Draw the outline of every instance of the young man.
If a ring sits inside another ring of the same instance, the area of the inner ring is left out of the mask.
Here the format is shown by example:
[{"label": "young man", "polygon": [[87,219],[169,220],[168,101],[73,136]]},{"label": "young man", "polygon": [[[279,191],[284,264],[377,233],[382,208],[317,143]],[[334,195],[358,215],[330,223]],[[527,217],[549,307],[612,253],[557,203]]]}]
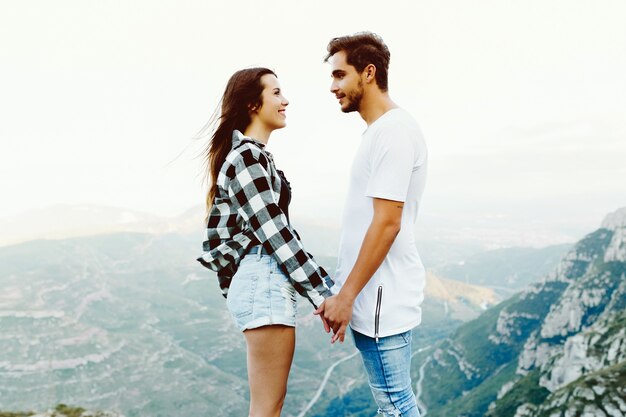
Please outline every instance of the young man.
[{"label": "young man", "polygon": [[322,316],[327,331],[333,330],[332,342],[344,340],[346,329],[350,323],[356,346],[360,350],[374,398],[384,416],[419,416],[410,376],[411,346],[411,330],[420,323],[425,271],[415,246],[413,231],[426,179],[427,151],[420,129],[412,117],[392,101],[388,93],[387,76],[390,57],[389,50],[380,37],[372,33],[365,32],[330,40],[326,61],[331,64],[332,78],[331,91],[337,98],[344,113],[357,111],[367,125],[353,163],[342,227],[340,249],[333,296],[327,299],[316,312]]}]

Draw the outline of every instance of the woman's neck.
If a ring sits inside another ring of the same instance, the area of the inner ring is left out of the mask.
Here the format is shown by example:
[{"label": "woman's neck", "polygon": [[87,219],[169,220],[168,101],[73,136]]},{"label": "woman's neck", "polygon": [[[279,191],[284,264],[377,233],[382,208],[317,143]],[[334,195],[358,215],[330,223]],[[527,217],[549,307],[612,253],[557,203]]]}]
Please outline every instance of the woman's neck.
[{"label": "woman's neck", "polygon": [[243,133],[244,135],[254,139],[264,144],[268,143],[270,135],[272,131],[265,126],[261,124],[252,122],[245,130]]}]

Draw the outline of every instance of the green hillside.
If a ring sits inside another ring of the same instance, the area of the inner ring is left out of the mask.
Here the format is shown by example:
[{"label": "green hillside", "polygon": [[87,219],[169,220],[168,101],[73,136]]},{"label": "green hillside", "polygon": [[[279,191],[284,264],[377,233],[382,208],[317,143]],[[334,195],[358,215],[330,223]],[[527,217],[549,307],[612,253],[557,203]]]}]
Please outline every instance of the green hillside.
[{"label": "green hillside", "polygon": [[[485,312],[478,318],[462,325],[448,338],[440,342],[425,361],[424,374],[429,383],[425,385],[420,399],[426,405],[428,417],[448,417],[453,416],[476,417],[487,415],[493,417],[509,417],[517,414],[525,416],[563,416],[566,408],[570,414],[578,407],[581,411],[592,402],[599,404],[604,400],[617,404],[623,392],[623,362],[626,358],[626,250],[624,226],[598,229],[577,243],[563,258],[559,265],[540,282],[531,285],[524,291]],[[580,393],[589,381],[596,381],[603,375],[607,375],[603,388],[593,395]],[[626,409],[617,414],[605,414],[623,416]]]}]

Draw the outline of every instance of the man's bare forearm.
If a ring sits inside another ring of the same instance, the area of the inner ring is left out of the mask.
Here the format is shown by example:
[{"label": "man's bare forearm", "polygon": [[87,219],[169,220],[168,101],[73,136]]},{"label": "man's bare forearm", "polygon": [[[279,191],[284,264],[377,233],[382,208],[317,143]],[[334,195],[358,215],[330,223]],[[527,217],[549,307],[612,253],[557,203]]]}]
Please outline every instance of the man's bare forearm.
[{"label": "man's bare forearm", "polygon": [[379,220],[375,217],[369,227],[363,240],[357,259],[353,268],[341,289],[338,296],[346,301],[353,302],[383,262],[400,230],[400,223],[384,218]]},{"label": "man's bare forearm", "polygon": [[358,295],[381,265],[388,253],[400,229],[402,215],[403,203],[395,201],[373,198],[373,204],[374,212],[373,217],[361,245],[357,259],[351,271],[347,277],[339,293],[335,296],[326,299],[324,303],[316,310],[316,314],[322,314],[328,325],[326,331],[332,330],[334,334],[331,340],[331,344],[338,340],[343,342],[347,326],[351,319],[353,303]]}]

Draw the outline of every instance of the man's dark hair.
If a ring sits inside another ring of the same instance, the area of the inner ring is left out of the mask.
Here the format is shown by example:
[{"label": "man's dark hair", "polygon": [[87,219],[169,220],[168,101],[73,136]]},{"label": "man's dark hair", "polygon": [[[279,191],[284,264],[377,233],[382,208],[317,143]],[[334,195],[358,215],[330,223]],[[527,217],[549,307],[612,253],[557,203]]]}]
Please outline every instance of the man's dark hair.
[{"label": "man's dark hair", "polygon": [[375,79],[380,90],[384,92],[388,90],[388,70],[390,59],[390,53],[388,48],[380,36],[371,32],[360,32],[356,34],[333,38],[329,43],[327,47],[328,53],[323,62],[327,62],[331,56],[340,51],[346,51],[346,59],[348,64],[354,66],[359,73],[363,71],[367,65],[372,64],[376,67]]}]

